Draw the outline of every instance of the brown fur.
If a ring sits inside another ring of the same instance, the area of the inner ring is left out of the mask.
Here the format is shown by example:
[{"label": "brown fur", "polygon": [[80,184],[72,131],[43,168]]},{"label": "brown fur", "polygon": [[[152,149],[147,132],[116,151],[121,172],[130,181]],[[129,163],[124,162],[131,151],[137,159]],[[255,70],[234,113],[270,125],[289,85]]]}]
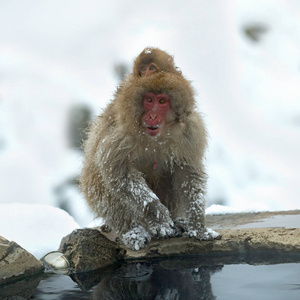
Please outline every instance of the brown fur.
[{"label": "brown fur", "polygon": [[173,57],[166,52],[161,50],[157,48],[148,47],[143,50],[134,61],[133,72],[134,76],[139,76],[141,75],[140,71],[140,67],[143,65],[148,65],[146,64],[154,63],[158,68],[158,72],[162,72],[160,71],[175,73],[180,75],[181,71],[175,66],[175,63]]},{"label": "brown fur", "polygon": [[[211,238],[206,232],[205,221],[204,196],[206,184],[206,177],[202,162],[207,143],[206,132],[204,124],[200,114],[195,111],[194,93],[190,83],[179,74],[162,72],[148,77],[129,76],[117,91],[113,100],[95,121],[90,130],[89,137],[85,144],[84,151],[85,157],[81,179],[81,186],[88,203],[97,216],[104,218],[107,225],[111,226],[119,235],[127,247],[134,249],[139,249],[154,236],[164,237],[178,234],[178,227],[182,231],[187,231],[189,235],[202,239]],[[151,138],[145,131],[141,124],[143,112],[142,97],[146,92],[161,93],[169,95],[174,117],[168,121],[166,133]],[[157,161],[157,169],[152,168]]]}]

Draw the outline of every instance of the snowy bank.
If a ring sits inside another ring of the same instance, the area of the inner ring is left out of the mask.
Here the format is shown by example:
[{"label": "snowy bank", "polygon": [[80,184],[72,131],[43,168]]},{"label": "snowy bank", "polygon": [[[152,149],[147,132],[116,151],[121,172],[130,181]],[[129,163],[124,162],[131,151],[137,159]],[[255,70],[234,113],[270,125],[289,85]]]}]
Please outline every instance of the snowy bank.
[{"label": "snowy bank", "polygon": [[45,205],[33,204],[26,204],[15,203],[11,204],[0,204],[0,235],[9,240],[14,241],[32,254],[37,258],[41,258],[45,254],[58,248],[63,237],[79,227],[79,226],[70,215],[61,209]]}]

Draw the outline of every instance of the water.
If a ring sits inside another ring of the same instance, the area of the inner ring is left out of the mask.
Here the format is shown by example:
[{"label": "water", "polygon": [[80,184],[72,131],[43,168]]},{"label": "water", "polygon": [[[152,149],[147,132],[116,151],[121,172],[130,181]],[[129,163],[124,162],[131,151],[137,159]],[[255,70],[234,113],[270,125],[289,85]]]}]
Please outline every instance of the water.
[{"label": "water", "polygon": [[[300,269],[299,256],[292,257],[264,254],[266,255],[249,258],[233,257],[206,258],[200,257],[196,258],[182,259],[155,260],[150,262],[129,262],[109,268],[100,272],[94,272],[76,275],[71,277],[63,275],[47,274],[37,287],[31,299],[52,300],[65,299],[103,299],[107,300],[128,299],[201,299],[209,300],[214,299],[225,299],[262,300],[266,299],[279,300],[285,299],[294,300],[300,300]],[[272,264],[255,265],[262,262]],[[286,263],[278,263],[279,260]]]},{"label": "water", "polygon": [[300,299],[300,263],[288,263],[290,264],[266,265],[257,266],[245,265],[233,265],[225,266],[220,273],[214,275],[211,279],[211,283],[214,293],[217,297],[217,299],[241,299],[246,300],[250,299],[261,300],[285,300],[283,299],[293,300]]}]

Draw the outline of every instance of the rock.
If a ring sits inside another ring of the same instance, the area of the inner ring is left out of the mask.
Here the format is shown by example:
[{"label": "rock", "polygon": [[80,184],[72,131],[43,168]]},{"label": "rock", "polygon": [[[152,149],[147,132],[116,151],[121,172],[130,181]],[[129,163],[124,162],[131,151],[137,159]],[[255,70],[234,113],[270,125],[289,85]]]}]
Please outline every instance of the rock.
[{"label": "rock", "polygon": [[0,236],[0,299],[16,299],[17,295],[21,299],[29,299],[32,294],[33,294],[34,290],[42,278],[44,270],[43,264],[27,251],[14,242],[11,242]]},{"label": "rock", "polygon": [[74,272],[83,272],[90,271],[98,269],[103,268],[112,264],[124,256],[124,249],[117,244],[113,242],[108,239],[97,229],[92,229],[86,228],[73,231],[71,234],[63,238],[60,245],[58,251],[62,252],[69,261]]},{"label": "rock", "polygon": [[299,243],[300,237],[300,229],[290,228],[251,228],[247,229],[229,229],[217,230],[222,236],[222,240],[206,241],[201,241],[191,238],[186,237],[172,238],[168,240],[159,240],[151,242],[147,248],[137,251],[127,250],[125,258],[129,259],[178,256],[205,254],[224,254],[228,253],[247,254],[252,254],[256,252],[283,253],[300,253],[300,247]]},{"label": "rock", "polygon": [[178,257],[196,255],[222,255],[222,260],[226,256],[245,257],[250,258],[254,261],[260,263],[268,263],[286,260],[287,261],[299,261],[300,255],[300,228],[286,228],[282,227],[264,228],[237,228],[240,226],[251,226],[251,224],[260,224],[259,221],[281,216],[288,219],[288,215],[298,218],[300,211],[290,211],[292,212],[258,213],[236,214],[228,215],[208,216],[208,226],[215,228],[222,236],[222,240],[204,241],[200,241],[196,239],[187,237],[179,237],[168,239],[164,239],[152,240],[147,247],[138,251],[129,250],[114,242],[116,239],[116,234],[112,231],[104,232],[100,233],[100,228],[76,230],[62,240],[59,251],[63,253],[70,262],[74,272],[85,272],[107,267],[119,260],[136,260],[140,261],[160,257]]},{"label": "rock", "polygon": [[0,284],[7,282],[14,279],[20,279],[23,277],[36,274],[38,273],[42,273],[44,269],[43,264],[32,255],[16,243],[15,242],[11,242],[0,236]]}]

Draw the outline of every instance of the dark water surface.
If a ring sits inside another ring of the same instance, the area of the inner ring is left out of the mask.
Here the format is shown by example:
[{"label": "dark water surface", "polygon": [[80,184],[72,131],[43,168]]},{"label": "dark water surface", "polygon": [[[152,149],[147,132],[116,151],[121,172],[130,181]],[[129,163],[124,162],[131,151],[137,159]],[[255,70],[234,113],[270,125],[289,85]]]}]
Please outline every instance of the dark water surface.
[{"label": "dark water surface", "polygon": [[288,263],[278,263],[271,260],[271,264],[257,265],[255,261],[250,265],[239,260],[234,263],[227,260],[227,264],[222,264],[215,260],[199,258],[185,259],[159,260],[148,262],[138,262],[126,263],[98,272],[93,272],[74,275],[70,277],[65,275],[47,274],[37,287],[31,299],[51,300],[68,299],[159,299],[224,299],[261,300],[265,299],[280,300],[286,299],[291,300],[300,300],[300,265],[299,260],[287,259]]}]

